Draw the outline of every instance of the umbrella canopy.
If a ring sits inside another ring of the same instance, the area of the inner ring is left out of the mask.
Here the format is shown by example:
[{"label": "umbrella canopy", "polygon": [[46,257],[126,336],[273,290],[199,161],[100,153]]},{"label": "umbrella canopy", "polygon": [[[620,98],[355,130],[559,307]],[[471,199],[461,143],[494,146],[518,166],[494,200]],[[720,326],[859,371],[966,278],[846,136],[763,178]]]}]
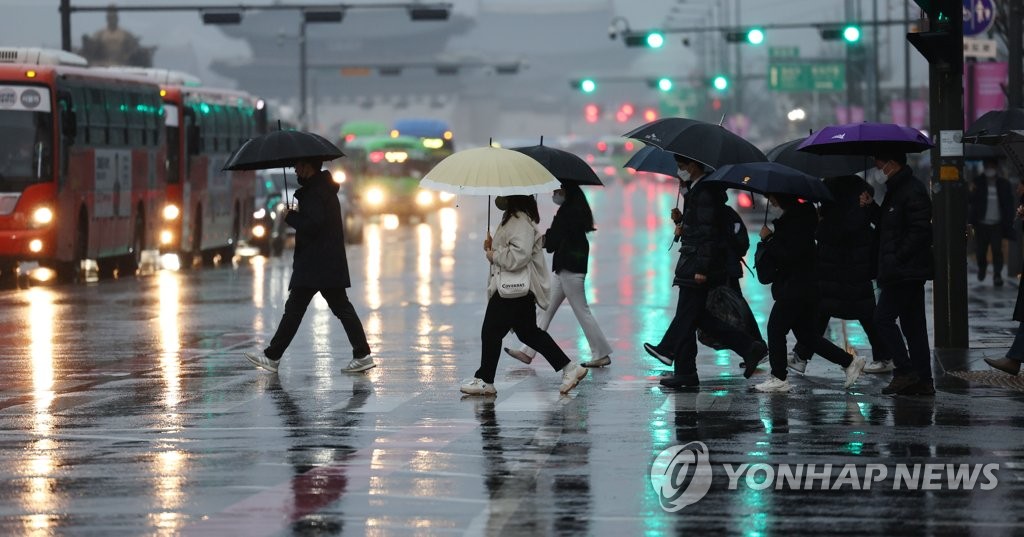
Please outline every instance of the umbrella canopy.
[{"label": "umbrella canopy", "polygon": [[907,153],[917,153],[933,147],[933,143],[922,133],[915,129],[894,124],[865,122],[861,123],[827,126],[807,138],[798,146],[797,150],[820,154],[831,154],[872,156],[878,154]]},{"label": "umbrella canopy", "polygon": [[785,165],[815,177],[829,177],[856,174],[874,166],[874,162],[870,159],[863,156],[849,155],[819,155],[796,149],[807,138],[801,138],[786,142],[775,147],[766,153],[768,161]]},{"label": "umbrella canopy", "polygon": [[779,163],[770,162],[724,165],[700,182],[720,183],[727,188],[736,188],[766,195],[771,194],[788,194],[812,201],[826,201],[832,199],[831,193],[819,179]]},{"label": "umbrella canopy", "polygon": [[524,154],[534,159],[543,166],[557,179],[562,183],[581,185],[592,185],[603,186],[603,184],[590,165],[585,161],[573,153],[543,145],[526,146],[512,149]]},{"label": "umbrella canopy", "polygon": [[736,164],[750,162],[763,162],[767,159],[759,149],[747,141],[719,125],[683,118],[670,117],[657,120],[641,126],[622,136],[636,139],[664,150],[683,156],[712,168],[717,168],[727,164]]},{"label": "umbrella canopy", "polygon": [[965,142],[967,138],[995,136],[1002,135],[1014,130],[1020,130],[1024,129],[1024,108],[1016,108],[1005,110],[995,110],[987,112],[977,119],[964,134]]},{"label": "umbrella canopy", "polygon": [[678,166],[672,153],[663,150],[655,146],[649,145],[642,148],[629,159],[623,167],[635,169],[637,171],[650,172],[673,177],[678,179]]},{"label": "umbrella canopy", "polygon": [[246,141],[229,157],[224,166],[223,170],[250,170],[267,169],[293,166],[298,159],[318,159],[322,161],[328,161],[344,156],[341,150],[328,140],[314,133],[290,130],[277,130]]},{"label": "umbrella canopy", "polygon": [[421,179],[420,186],[430,189],[470,195],[527,195],[552,191],[561,187],[561,183],[546,169],[538,162],[521,152],[489,146],[459,151],[443,159]]}]

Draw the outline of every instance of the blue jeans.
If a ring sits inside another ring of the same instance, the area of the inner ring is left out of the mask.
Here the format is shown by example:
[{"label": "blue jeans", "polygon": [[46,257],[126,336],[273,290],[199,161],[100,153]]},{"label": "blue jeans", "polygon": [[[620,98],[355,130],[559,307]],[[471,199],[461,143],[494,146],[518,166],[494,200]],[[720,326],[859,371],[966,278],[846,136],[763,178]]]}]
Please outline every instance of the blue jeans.
[{"label": "blue jeans", "polygon": [[1024,322],[1021,322],[1018,328],[1017,333],[1010,348],[1006,353],[1006,357],[1013,360],[1024,363]]}]

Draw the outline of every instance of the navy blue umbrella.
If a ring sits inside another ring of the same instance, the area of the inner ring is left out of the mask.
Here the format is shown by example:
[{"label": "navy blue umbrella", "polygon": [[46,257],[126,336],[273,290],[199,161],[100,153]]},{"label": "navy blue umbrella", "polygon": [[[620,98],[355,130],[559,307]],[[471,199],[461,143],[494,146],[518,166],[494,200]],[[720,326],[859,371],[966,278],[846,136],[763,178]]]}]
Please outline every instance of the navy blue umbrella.
[{"label": "navy blue umbrella", "polygon": [[637,171],[656,173],[673,177],[678,179],[678,166],[672,153],[663,150],[653,145],[649,145],[642,148],[633,155],[626,163],[623,167],[627,168],[631,168]]},{"label": "navy blue umbrella", "polygon": [[724,165],[751,162],[762,162],[766,160],[764,153],[744,139],[721,126],[687,118],[670,117],[654,120],[622,135],[688,158],[711,168],[717,168]]},{"label": "navy blue umbrella", "polygon": [[811,201],[825,201],[832,200],[831,193],[821,180],[800,171],[778,163],[770,162],[749,163],[723,166],[701,181],[710,184],[719,183],[725,187],[746,190],[764,195],[773,194],[787,194]]}]

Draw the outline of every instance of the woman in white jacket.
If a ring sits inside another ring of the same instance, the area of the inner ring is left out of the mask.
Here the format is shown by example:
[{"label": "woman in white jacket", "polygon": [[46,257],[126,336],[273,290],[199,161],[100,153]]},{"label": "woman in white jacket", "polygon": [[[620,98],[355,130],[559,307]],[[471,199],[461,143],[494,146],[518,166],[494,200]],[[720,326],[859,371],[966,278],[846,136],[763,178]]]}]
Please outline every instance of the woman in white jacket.
[{"label": "woman in white jacket", "polygon": [[[489,299],[481,331],[481,365],[472,378],[461,383],[461,392],[472,395],[495,395],[496,391],[493,384],[503,338],[512,329],[521,341],[537,351],[558,371],[563,371],[560,393],[568,393],[587,373],[587,369],[568,358],[546,331],[536,325],[536,304],[545,309],[548,305],[548,283],[546,263],[541,248],[541,235],[535,226],[540,220],[535,199],[531,196],[517,195],[497,198],[494,204],[505,211],[493,237],[486,238],[483,244],[487,259],[491,263],[487,290]],[[518,271],[528,266],[529,290],[526,295],[516,298],[504,298],[496,291],[499,271]]]}]

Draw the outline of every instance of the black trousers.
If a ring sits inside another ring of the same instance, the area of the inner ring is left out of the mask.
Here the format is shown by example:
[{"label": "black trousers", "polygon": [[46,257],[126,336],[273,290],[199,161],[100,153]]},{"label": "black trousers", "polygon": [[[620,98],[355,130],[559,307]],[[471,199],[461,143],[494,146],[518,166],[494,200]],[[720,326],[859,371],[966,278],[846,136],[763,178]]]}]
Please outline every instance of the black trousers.
[{"label": "black trousers", "polygon": [[354,358],[363,358],[371,353],[362,324],[347,296],[345,288],[331,288],[319,289],[300,287],[293,287],[285,304],[285,310],[280,323],[269,345],[264,351],[267,358],[274,360],[280,360],[296,333],[308,306],[313,297],[319,292],[327,302],[333,314],[340,320],[352,347]]},{"label": "black trousers", "polygon": [[773,376],[784,381],[787,377],[787,334],[792,331],[800,344],[826,359],[843,367],[848,367],[852,360],[852,356],[821,335],[823,331],[816,329],[817,311],[817,300],[807,300],[781,299],[775,301],[768,320],[767,331],[770,364]]},{"label": "black trousers", "polygon": [[744,357],[750,351],[755,339],[748,334],[706,313],[707,296],[710,290],[707,285],[701,286],[680,286],[679,296],[676,313],[658,346],[659,351],[667,351],[666,355],[674,358],[674,371],[676,375],[696,375],[697,336],[696,332],[698,328],[709,333],[716,339],[724,343],[731,350]]},{"label": "black trousers", "polygon": [[536,303],[533,293],[517,298],[502,298],[498,293],[494,293],[488,302],[481,330],[481,364],[474,376],[488,383],[493,383],[501,351],[502,338],[512,329],[519,340],[542,355],[557,372],[570,363],[568,356],[564,353],[547,332],[539,328],[536,323]]},{"label": "black trousers", "polygon": [[[866,299],[853,304],[852,308],[855,314],[850,316],[857,320],[868,338],[872,349],[873,361],[879,361],[888,359],[876,330],[874,322],[874,315],[875,303],[873,299]],[[832,318],[846,318],[837,316],[833,313],[820,307],[814,327],[818,333],[825,334],[829,323]],[[794,353],[799,359],[808,360],[813,356],[813,350],[798,342],[793,348]]]},{"label": "black trousers", "polygon": [[[882,287],[874,317],[877,332],[888,356],[892,357],[895,366],[894,375],[899,376],[917,375],[921,380],[932,380],[931,355],[928,338],[923,281],[912,281],[886,285]],[[895,322],[899,318],[899,327]]]},{"label": "black trousers", "polygon": [[991,248],[993,273],[997,275],[1001,274],[1003,265],[1002,238],[1001,226],[998,224],[978,224],[974,226],[975,232],[975,236],[976,258],[979,271],[984,272],[988,266],[987,258],[988,252]]}]

